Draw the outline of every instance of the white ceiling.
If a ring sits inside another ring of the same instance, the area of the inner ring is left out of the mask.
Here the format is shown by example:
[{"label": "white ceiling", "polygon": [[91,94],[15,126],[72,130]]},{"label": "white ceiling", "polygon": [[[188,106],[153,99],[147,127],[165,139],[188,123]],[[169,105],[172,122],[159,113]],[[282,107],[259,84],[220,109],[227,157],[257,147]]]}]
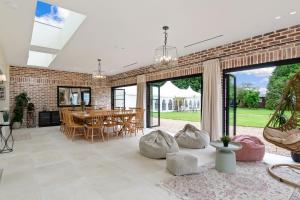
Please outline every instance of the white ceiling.
[{"label": "white ceiling", "polygon": [[[184,55],[220,45],[293,25],[300,24],[300,0],[253,0],[249,1],[233,0],[221,1],[217,0],[111,0],[48,0],[47,2],[88,16],[50,66],[51,69],[91,73],[97,69],[97,58],[102,58],[103,71],[109,75],[118,73],[151,64],[153,60],[154,49],[162,44],[163,38],[161,27],[166,24],[170,27],[168,44],[178,48],[179,55]],[[36,0],[0,0],[0,46],[9,65],[26,66],[32,32]],[[185,45],[200,41],[221,34],[225,36],[188,48],[184,48]],[[121,67],[138,61],[138,64],[127,68]],[[297,11],[296,15],[289,15],[293,11]],[[281,20],[276,20],[275,16],[281,16]]]}]

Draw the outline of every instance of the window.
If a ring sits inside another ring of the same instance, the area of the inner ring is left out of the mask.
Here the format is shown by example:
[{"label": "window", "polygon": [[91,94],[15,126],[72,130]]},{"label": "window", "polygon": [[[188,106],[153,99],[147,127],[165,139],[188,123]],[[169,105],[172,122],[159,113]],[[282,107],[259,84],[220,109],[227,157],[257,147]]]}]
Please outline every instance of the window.
[{"label": "window", "polygon": [[162,104],[162,111],[165,111],[166,109],[166,103],[165,99],[163,99]]},{"label": "window", "polygon": [[170,98],[168,105],[168,110],[173,110],[173,109],[172,106],[173,108],[172,100]]}]

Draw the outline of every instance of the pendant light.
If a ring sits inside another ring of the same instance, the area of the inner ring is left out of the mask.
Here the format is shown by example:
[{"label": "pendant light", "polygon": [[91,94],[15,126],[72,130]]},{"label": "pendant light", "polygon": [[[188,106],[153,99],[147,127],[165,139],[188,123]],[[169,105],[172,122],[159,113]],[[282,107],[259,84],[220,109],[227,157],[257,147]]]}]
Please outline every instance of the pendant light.
[{"label": "pendant light", "polygon": [[177,49],[176,47],[168,46],[167,45],[168,34],[167,31],[170,28],[167,26],[163,26],[164,36],[164,44],[161,46],[155,49],[154,62],[157,64],[171,66],[169,65],[173,66],[178,64],[178,56]]},{"label": "pendant light", "polygon": [[101,73],[103,72],[101,69],[101,59],[98,59],[98,69],[97,70],[93,72],[93,78],[96,79],[104,79],[107,77]]}]

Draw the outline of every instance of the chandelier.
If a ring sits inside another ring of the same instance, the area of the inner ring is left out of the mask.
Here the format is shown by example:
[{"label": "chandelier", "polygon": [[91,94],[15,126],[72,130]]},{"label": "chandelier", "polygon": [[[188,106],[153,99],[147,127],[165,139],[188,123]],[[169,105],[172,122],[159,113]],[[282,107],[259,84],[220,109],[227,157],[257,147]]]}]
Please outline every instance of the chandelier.
[{"label": "chandelier", "polygon": [[97,70],[93,72],[93,78],[96,79],[104,79],[107,77],[101,73],[103,72],[101,69],[101,59],[98,59],[98,69]]},{"label": "chandelier", "polygon": [[155,49],[155,57],[154,55],[155,63],[157,64],[169,66],[177,65],[178,63],[178,56],[176,47],[168,46],[167,45],[167,41],[168,35],[167,30],[170,28],[167,26],[163,26],[164,34],[164,44],[161,46]]}]

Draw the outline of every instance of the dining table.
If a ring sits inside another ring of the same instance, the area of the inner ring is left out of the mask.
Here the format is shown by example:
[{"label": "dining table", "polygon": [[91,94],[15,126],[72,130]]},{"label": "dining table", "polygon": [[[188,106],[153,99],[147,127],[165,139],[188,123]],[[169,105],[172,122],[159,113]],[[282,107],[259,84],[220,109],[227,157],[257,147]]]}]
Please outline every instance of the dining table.
[{"label": "dining table", "polygon": [[116,122],[121,126],[120,130],[118,131],[118,135],[121,134],[123,135],[125,133],[126,135],[126,132],[132,132],[133,130],[131,123],[133,119],[136,115],[136,112],[124,111],[114,111],[108,110],[104,111],[98,110],[96,111],[87,111],[89,112],[83,111],[76,111],[72,112],[73,117],[85,123],[93,118],[93,117],[98,116],[102,116],[104,119],[109,117],[113,117]]}]

